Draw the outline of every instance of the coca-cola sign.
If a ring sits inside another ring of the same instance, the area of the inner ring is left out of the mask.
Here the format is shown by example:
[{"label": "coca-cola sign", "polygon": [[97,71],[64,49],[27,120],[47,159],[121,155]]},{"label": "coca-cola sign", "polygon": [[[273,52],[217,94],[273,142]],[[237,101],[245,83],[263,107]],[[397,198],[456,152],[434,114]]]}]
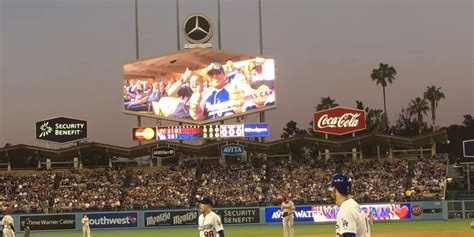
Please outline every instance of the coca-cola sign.
[{"label": "coca-cola sign", "polygon": [[361,110],[341,107],[336,107],[328,110],[320,111],[314,113],[313,124],[313,131],[318,132],[341,135],[358,131],[366,129],[365,116],[365,111]]}]

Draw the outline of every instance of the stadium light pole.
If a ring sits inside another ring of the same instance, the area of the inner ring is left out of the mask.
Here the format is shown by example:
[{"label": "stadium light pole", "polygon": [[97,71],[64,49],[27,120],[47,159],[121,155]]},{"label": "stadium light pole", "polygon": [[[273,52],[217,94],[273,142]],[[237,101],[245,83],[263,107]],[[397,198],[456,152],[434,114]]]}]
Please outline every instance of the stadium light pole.
[{"label": "stadium light pole", "polygon": [[218,15],[217,16],[218,19],[217,20],[218,36],[218,49],[220,50],[222,49],[221,40],[221,13],[220,15],[221,9],[220,4],[220,0],[217,0]]},{"label": "stadium light pole", "polygon": [[[262,24],[262,5],[261,0],[258,1],[259,23],[259,41],[260,55],[263,55],[263,41]],[[260,122],[265,122],[265,112],[263,111],[261,112],[260,113]],[[261,137],[261,142],[265,142],[266,141],[265,137]]]},{"label": "stadium light pole", "polygon": [[[135,19],[135,41],[136,59],[138,60],[140,56],[139,53],[139,37],[138,18],[138,0],[135,0],[135,7],[134,11]],[[141,127],[141,116],[137,116],[137,126],[140,127]],[[142,144],[142,143],[140,140],[139,143],[140,147]]]},{"label": "stadium light pole", "polygon": [[177,50],[179,51],[181,49],[180,42],[180,32],[179,17],[180,17],[179,12],[179,0],[176,0],[176,15],[177,31]]}]

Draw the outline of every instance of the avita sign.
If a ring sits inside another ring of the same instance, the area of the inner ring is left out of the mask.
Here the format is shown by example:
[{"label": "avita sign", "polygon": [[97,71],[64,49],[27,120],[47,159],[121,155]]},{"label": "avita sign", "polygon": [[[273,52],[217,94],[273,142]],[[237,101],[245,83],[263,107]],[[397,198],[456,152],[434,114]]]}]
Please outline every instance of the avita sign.
[{"label": "avita sign", "polygon": [[328,110],[320,111],[314,113],[313,124],[313,130],[317,132],[341,135],[358,131],[366,129],[365,115],[365,111],[361,110],[341,107],[337,107]]}]

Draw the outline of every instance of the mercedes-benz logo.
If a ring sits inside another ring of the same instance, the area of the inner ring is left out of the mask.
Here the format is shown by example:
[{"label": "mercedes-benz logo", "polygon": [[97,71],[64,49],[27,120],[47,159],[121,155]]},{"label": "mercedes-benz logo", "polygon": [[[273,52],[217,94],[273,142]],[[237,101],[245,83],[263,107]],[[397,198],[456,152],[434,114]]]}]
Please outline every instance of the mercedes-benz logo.
[{"label": "mercedes-benz logo", "polygon": [[189,16],[185,21],[184,24],[184,29],[185,37],[189,43],[206,43],[211,37],[213,32],[212,30],[212,26],[209,19],[206,16],[198,14],[197,14]]}]

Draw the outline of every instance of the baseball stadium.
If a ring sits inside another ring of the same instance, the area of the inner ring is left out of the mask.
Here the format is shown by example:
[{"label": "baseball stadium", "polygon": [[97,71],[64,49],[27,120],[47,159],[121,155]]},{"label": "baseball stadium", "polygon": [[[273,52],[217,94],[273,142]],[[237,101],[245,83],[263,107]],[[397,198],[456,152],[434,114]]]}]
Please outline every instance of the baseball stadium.
[{"label": "baseball stadium", "polygon": [[[0,148],[0,227],[2,237],[116,237],[189,236],[212,237],[396,237],[474,237],[474,118],[472,59],[465,47],[472,47],[472,2],[457,0],[451,2],[397,1],[349,3],[343,0],[328,1],[212,0],[193,1],[175,0],[145,1],[140,0],[106,1],[0,0],[0,143],[5,145]],[[445,9],[449,20],[439,20],[439,9]]]}]

